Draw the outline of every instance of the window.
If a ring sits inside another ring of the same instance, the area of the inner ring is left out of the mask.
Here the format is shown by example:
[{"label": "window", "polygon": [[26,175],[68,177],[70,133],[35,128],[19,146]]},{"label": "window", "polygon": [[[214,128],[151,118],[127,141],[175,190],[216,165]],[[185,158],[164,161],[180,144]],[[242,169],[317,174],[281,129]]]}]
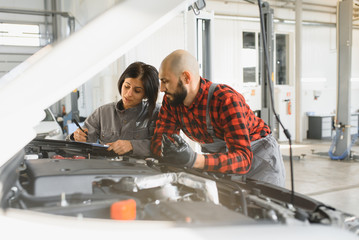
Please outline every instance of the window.
[{"label": "window", "polygon": [[253,32],[243,32],[243,48],[246,49],[255,49],[255,33]]},{"label": "window", "polygon": [[243,79],[244,83],[253,82],[255,83],[256,81],[256,67],[244,67],[243,70]]},{"label": "window", "polygon": [[243,60],[242,68],[243,72],[243,83],[256,83],[257,60],[256,39],[256,33],[254,32],[243,32],[242,35],[243,38],[241,56]]},{"label": "window", "polygon": [[276,83],[278,85],[287,85],[289,84],[288,73],[288,35],[286,34],[276,34],[275,44],[276,46],[275,69]]},{"label": "window", "polygon": [[22,24],[18,24],[0,23],[0,45],[26,46],[40,46],[40,33],[39,26],[37,25]]}]

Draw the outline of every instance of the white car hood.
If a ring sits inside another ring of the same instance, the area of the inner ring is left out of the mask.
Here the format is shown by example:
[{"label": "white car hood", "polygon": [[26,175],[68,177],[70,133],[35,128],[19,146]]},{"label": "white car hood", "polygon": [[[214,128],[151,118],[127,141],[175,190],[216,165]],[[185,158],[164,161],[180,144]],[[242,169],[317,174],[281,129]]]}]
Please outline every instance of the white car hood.
[{"label": "white car hood", "polygon": [[[61,42],[54,45],[49,45],[43,48],[0,79],[0,100],[1,104],[0,113],[0,129],[3,136],[0,140],[1,151],[0,158],[0,166],[6,162],[27,144],[36,136],[34,128],[43,118],[43,110],[62,98],[85,82],[157,30],[188,7],[195,1],[173,0],[169,1],[157,0],[129,0],[121,1],[115,6]],[[132,24],[117,24],[120,23],[128,23],[130,18]],[[112,29],[116,25],[116,32]]]}]

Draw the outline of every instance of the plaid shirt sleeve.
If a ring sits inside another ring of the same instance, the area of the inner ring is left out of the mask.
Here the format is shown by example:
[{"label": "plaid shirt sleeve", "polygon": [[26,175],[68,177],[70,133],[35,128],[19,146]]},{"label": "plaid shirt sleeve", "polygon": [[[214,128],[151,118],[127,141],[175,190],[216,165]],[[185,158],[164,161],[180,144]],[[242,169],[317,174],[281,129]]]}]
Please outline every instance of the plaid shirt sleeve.
[{"label": "plaid shirt sleeve", "polygon": [[223,86],[219,86],[220,90],[215,91],[214,96],[211,101],[212,122],[215,132],[223,132],[223,137],[227,145],[228,152],[224,153],[218,153],[205,155],[205,166],[204,170],[209,171],[217,171],[227,173],[245,174],[249,171],[252,163],[253,154],[251,150],[251,140],[256,140],[269,134],[270,130],[263,120],[255,116],[253,112],[245,102],[243,96],[239,94],[232,89],[227,87],[226,90]]},{"label": "plaid shirt sleeve", "polygon": [[151,146],[151,150],[155,155],[160,156],[161,154],[162,134],[164,133],[170,136],[175,133],[179,135],[180,129],[180,128],[177,122],[175,110],[171,107],[170,106],[167,100],[167,97],[165,96],[162,103],[162,106],[159,113],[158,118],[156,122],[156,126],[153,137],[152,136]]}]

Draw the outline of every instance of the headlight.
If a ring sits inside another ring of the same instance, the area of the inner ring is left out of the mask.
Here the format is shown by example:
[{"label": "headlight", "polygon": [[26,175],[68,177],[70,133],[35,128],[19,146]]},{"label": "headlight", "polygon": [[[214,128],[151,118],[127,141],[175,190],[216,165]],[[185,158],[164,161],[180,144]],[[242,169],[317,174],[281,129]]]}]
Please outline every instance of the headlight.
[{"label": "headlight", "polygon": [[51,131],[47,134],[51,137],[52,137],[60,134],[61,132],[61,130],[60,129],[56,129]]},{"label": "headlight", "polygon": [[344,218],[344,224],[345,228],[349,230],[359,236],[359,218],[355,216],[351,216],[349,215],[345,217]]},{"label": "headlight", "polygon": [[328,208],[325,206],[319,206],[320,210],[321,210],[327,214],[331,222],[331,225],[334,225],[348,230],[356,234],[357,235],[359,235],[359,218],[350,214],[335,210],[335,209]]}]

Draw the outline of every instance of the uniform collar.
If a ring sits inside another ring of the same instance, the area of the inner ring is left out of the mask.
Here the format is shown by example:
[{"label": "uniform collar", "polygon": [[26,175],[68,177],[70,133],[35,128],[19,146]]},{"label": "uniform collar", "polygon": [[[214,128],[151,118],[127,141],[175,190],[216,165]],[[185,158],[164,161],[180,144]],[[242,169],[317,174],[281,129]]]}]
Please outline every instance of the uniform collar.
[{"label": "uniform collar", "polygon": [[120,101],[118,101],[115,108],[116,108],[116,110],[122,113],[127,112],[140,112],[142,110],[144,103],[142,100],[138,105],[137,105],[134,107],[128,109],[124,109],[123,104],[122,98]]},{"label": "uniform collar", "polygon": [[198,107],[198,106],[203,99],[206,93],[206,89],[207,91],[209,81],[201,77],[200,80],[200,86],[195,98],[195,99],[192,103],[188,108],[189,109],[190,109]]}]

